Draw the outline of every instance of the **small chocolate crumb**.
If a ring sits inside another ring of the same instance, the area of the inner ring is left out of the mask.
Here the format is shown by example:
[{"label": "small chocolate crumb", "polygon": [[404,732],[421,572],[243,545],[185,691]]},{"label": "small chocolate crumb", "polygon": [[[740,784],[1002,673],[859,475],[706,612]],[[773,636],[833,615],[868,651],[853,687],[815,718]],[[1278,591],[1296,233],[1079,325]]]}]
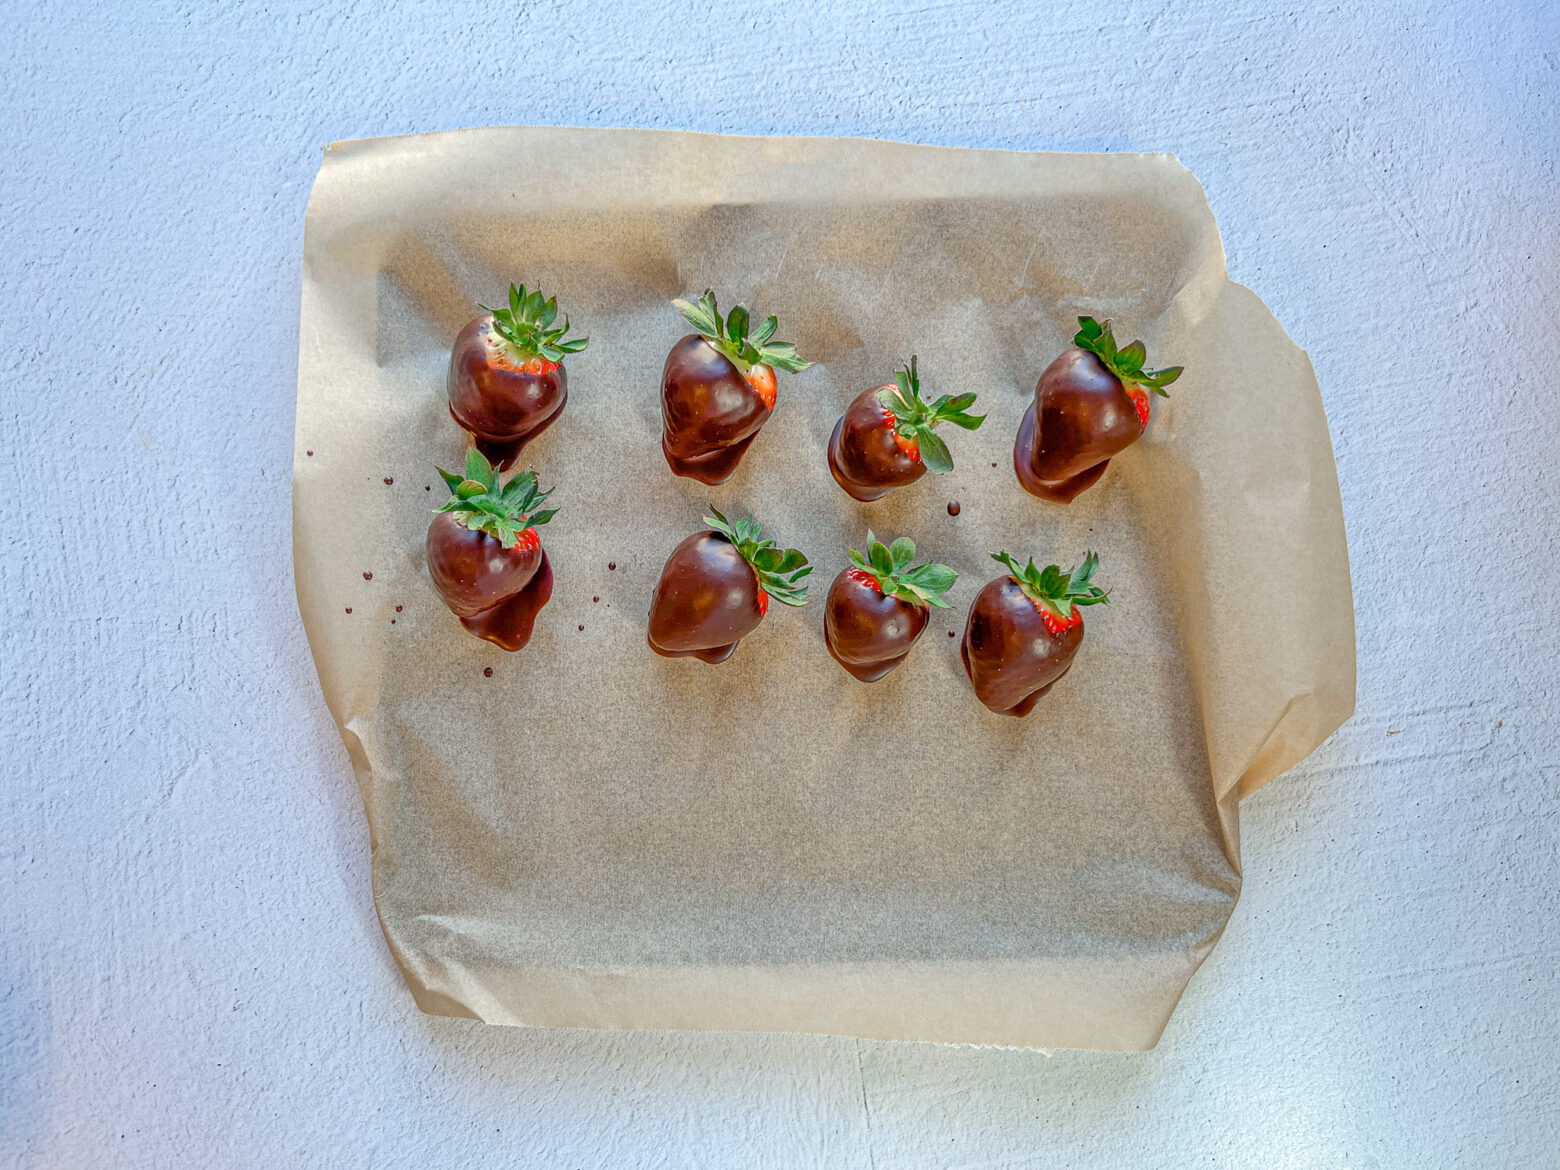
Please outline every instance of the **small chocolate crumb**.
[{"label": "small chocolate crumb", "polygon": [[947,511],[950,516],[959,516],[961,509],[961,504],[957,501],[950,501],[947,506]]},{"label": "small chocolate crumb", "polygon": [[350,614],[353,612],[352,607],[345,607],[345,613]]},{"label": "small chocolate crumb", "polygon": [[950,630],[948,633],[948,637],[952,638],[956,636],[955,631]]},{"label": "small chocolate crumb", "polygon": [[396,612],[402,612],[404,606],[400,605],[396,605],[395,608]]},{"label": "small chocolate crumb", "polygon": [[396,624],[396,619],[390,619],[390,624]]},{"label": "small chocolate crumb", "polygon": [[578,626],[578,631],[583,631],[585,628],[583,624],[582,624]]},{"label": "small chocolate crumb", "polygon": [[609,562],[608,567],[609,571],[615,571],[616,566],[615,562]]},{"label": "small chocolate crumb", "polygon": [[599,595],[595,595],[597,596],[593,596],[593,603],[599,603],[600,599]]},{"label": "small chocolate crumb", "polygon": [[392,485],[394,481],[393,482],[393,477],[385,477],[383,481],[386,485]]},{"label": "small chocolate crumb", "polygon": [[494,672],[492,667],[486,667],[483,672],[485,677],[492,677]]},{"label": "small chocolate crumb", "polygon": [[362,575],[365,580],[372,580],[373,573],[369,571],[364,571]]},{"label": "small chocolate crumb", "polygon": [[425,485],[425,491],[431,491],[431,485]]},{"label": "small chocolate crumb", "polygon": [[995,462],[994,462],[990,465],[994,468],[995,468],[999,465]]},{"label": "small chocolate crumb", "polygon": [[305,455],[312,457],[314,453],[312,450],[307,450]]}]

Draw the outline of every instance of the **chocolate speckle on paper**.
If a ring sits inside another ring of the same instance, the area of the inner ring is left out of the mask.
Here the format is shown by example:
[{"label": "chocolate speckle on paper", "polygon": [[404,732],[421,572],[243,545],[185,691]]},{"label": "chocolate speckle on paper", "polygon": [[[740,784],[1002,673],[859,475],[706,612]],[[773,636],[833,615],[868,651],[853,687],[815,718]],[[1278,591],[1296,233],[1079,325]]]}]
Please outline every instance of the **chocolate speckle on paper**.
[{"label": "chocolate speckle on paper", "polygon": [[483,672],[485,677],[492,677],[494,672],[492,667],[486,667]]}]

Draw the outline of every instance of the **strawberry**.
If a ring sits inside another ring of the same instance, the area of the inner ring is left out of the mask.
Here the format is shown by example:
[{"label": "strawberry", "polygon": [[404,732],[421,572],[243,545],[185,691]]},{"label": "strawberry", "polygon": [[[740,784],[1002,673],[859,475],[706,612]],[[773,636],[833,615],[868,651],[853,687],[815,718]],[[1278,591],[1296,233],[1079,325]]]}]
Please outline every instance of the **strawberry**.
[{"label": "strawberry", "polygon": [[586,348],[589,338],[567,339],[569,320],[554,328],[557,311],[556,298],[544,300],[542,293],[511,284],[508,308],[490,309],[467,324],[457,338],[452,349],[447,381],[449,408],[454,421],[473,436],[476,446],[502,471],[514,463],[524,446],[557,420],[567,401],[567,382],[563,359]]},{"label": "strawberry", "polygon": [[729,479],[752,441],[773,412],[777,399],[777,369],[796,373],[809,366],[791,343],[771,341],[778,326],[777,317],[769,316],[749,335],[751,316],[746,306],[739,304],[722,319],[713,292],[707,289],[696,304],[677,299],[673,302],[696,333],[683,337],[671,350],[664,365],[662,386],[663,452],[674,473],[714,485]]},{"label": "strawberry", "polygon": [[961,645],[961,658],[979,699],[995,713],[1025,717],[1039,699],[1067,672],[1084,637],[1082,606],[1108,603],[1108,594],[1093,583],[1099,559],[1090,551],[1081,565],[1065,573],[1055,564],[1038,571],[1032,557],[1023,568],[1004,551],[991,555],[1010,572],[986,584],[971,607]]},{"label": "strawberry", "polygon": [[889,546],[882,545],[869,530],[867,556],[848,549],[852,566],[842,571],[832,583],[826,604],[824,629],[826,646],[836,661],[858,680],[870,683],[881,679],[902,663],[929,623],[929,607],[952,608],[942,597],[958,578],[953,569],[939,564],[912,565],[916,547],[909,537],[902,537]]},{"label": "strawberry", "polygon": [[729,658],[741,638],[757,627],[767,611],[770,598],[790,606],[805,605],[807,586],[798,583],[813,570],[799,550],[778,548],[771,540],[760,538],[760,526],[750,518],[731,523],[713,507],[703,521],[711,527],[686,538],[673,551],[663,569],[650,607],[648,641],[652,649],[665,657],[695,657],[713,664]]},{"label": "strawberry", "polygon": [[1144,370],[1145,348],[1139,339],[1118,350],[1110,325],[1086,316],[1078,318],[1080,327],[1071,346],[1049,365],[1038,380],[1034,399],[1022,420],[1014,448],[1014,467],[1021,484],[1031,493],[1050,502],[1067,503],[1101,478],[1110,459],[1137,440],[1148,426],[1150,393],[1167,396],[1165,388],[1181,375],[1183,367]]},{"label": "strawberry", "polygon": [[944,421],[967,430],[978,429],[985,417],[966,413],[976,400],[976,394],[942,395],[929,405],[921,397],[915,356],[908,365],[895,371],[895,382],[865,391],[853,400],[835,426],[828,448],[829,466],[838,484],[855,499],[866,502],[881,498],[897,487],[912,483],[929,470],[940,474],[953,470],[949,449],[935,431]]},{"label": "strawberry", "polygon": [[538,490],[535,473],[528,471],[515,476],[501,488],[494,468],[479,450],[470,449],[464,476],[437,469],[453,493],[430,524],[425,545],[429,573],[444,601],[468,631],[513,652],[528,642],[536,615],[551,596],[553,576],[536,528],[550,520],[557,509],[539,509],[550,492]]}]

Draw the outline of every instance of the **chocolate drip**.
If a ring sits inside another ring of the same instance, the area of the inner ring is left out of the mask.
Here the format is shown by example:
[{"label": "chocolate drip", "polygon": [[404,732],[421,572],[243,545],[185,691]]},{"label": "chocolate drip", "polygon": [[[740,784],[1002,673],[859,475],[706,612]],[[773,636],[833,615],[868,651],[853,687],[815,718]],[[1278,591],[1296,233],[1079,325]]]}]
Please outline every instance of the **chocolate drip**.
[{"label": "chocolate drip", "polygon": [[459,618],[462,626],[475,635],[491,642],[507,651],[518,651],[526,645],[532,635],[536,617],[552,595],[554,579],[549,560],[543,550],[540,555],[540,562],[530,582],[522,589],[494,607],[472,616]]}]

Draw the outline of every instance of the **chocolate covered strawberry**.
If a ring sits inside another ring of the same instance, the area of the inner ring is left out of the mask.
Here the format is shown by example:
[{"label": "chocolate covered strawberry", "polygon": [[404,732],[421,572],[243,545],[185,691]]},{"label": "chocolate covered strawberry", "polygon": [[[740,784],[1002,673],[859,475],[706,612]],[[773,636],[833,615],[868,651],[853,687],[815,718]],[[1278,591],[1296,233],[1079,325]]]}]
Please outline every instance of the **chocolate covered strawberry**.
[{"label": "chocolate covered strawberry", "polygon": [[648,641],[654,651],[668,657],[693,656],[710,663],[722,662],[731,655],[740,639],[757,627],[767,611],[770,598],[792,607],[805,604],[807,587],[798,583],[812,571],[801,551],[776,547],[772,541],[760,538],[760,525],[749,518],[732,524],[715,508],[703,519],[710,527],[683,540],[666,561],[650,607]]},{"label": "chocolate covered strawberry", "polygon": [[935,430],[944,422],[969,430],[977,429],[985,418],[966,413],[976,400],[976,394],[942,395],[929,405],[921,399],[915,356],[908,366],[895,371],[895,382],[867,390],[856,397],[836,424],[828,446],[828,463],[836,481],[851,497],[864,502],[879,499],[897,487],[914,482],[928,470],[940,474],[953,470],[949,449]]},{"label": "chocolate covered strawberry", "polygon": [[537,613],[551,596],[553,576],[537,530],[557,512],[540,507],[550,493],[538,490],[535,473],[523,472],[501,487],[495,469],[478,450],[468,451],[464,476],[438,469],[453,493],[431,522],[425,542],[429,573],[444,601],[468,631],[513,652],[528,642]]},{"label": "chocolate covered strawberry", "polygon": [[566,356],[584,350],[589,338],[567,339],[569,322],[556,326],[556,298],[545,299],[539,290],[528,292],[523,285],[510,287],[509,307],[486,312],[465,325],[453,345],[447,379],[449,409],[456,423],[471,434],[478,449],[500,470],[510,468],[524,447],[557,419],[567,402],[567,381],[563,363]]},{"label": "chocolate covered strawberry", "polygon": [[673,472],[714,486],[730,477],[753,440],[776,406],[778,369],[796,373],[812,364],[799,357],[792,343],[772,341],[778,325],[776,316],[767,317],[750,335],[750,311],[740,303],[722,319],[713,292],[707,289],[697,303],[673,301],[696,332],[681,339],[671,350],[664,366],[662,387],[663,451]]},{"label": "chocolate covered strawberry", "polygon": [[1118,350],[1108,320],[1103,325],[1088,316],[1079,318],[1080,329],[1069,348],[1047,367],[1038,381],[1034,399],[1023,418],[1014,447],[1014,466],[1021,484],[1031,493],[1050,502],[1067,503],[1101,478],[1110,459],[1137,440],[1148,425],[1150,394],[1166,396],[1165,387],[1180,377],[1183,366],[1144,370],[1145,348],[1139,339]]},{"label": "chocolate covered strawberry", "polygon": [[1024,568],[1004,551],[991,555],[1010,572],[986,584],[971,607],[961,645],[961,658],[978,697],[988,708],[1000,714],[1024,716],[1068,669],[1084,637],[1082,607],[1108,602],[1107,594],[1092,582],[1099,559],[1089,552],[1081,565],[1066,574],[1055,564],[1038,571],[1032,558]]},{"label": "chocolate covered strawberry", "polygon": [[867,556],[848,549],[852,566],[842,571],[831,584],[826,603],[824,628],[826,645],[836,661],[858,680],[870,683],[881,679],[900,664],[927,627],[930,607],[952,608],[942,597],[958,578],[954,570],[941,564],[914,565],[915,544],[906,536],[886,547],[869,530]]}]

